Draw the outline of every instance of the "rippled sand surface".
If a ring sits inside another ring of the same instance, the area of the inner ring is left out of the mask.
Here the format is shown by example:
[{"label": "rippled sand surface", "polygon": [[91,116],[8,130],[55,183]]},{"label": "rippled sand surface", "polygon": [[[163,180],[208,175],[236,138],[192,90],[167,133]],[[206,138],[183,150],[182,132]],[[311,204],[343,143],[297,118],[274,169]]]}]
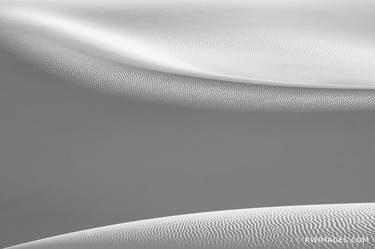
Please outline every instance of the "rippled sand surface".
[{"label": "rippled sand surface", "polygon": [[167,0],[88,1],[56,0],[1,0],[0,5],[0,44],[50,71],[57,73],[84,85],[115,94],[138,97],[150,100],[200,106],[250,110],[320,110],[375,109],[375,3],[371,0],[237,0],[233,1],[213,0],[204,1],[192,0],[173,1]]},{"label": "rippled sand surface", "polygon": [[[80,248],[101,249],[123,248],[132,249],[173,249],[177,248],[192,249],[243,249],[247,248],[256,249],[280,249],[333,248],[347,249],[352,248],[371,249],[375,247],[375,204],[370,203],[366,204],[348,204],[293,206],[247,209],[232,210],[191,214],[144,220],[103,227],[53,237],[12,247],[8,249],[45,249],[49,248],[60,249],[76,249]],[[314,238],[328,239],[326,241],[314,242]],[[341,238],[342,242],[336,242]]]}]

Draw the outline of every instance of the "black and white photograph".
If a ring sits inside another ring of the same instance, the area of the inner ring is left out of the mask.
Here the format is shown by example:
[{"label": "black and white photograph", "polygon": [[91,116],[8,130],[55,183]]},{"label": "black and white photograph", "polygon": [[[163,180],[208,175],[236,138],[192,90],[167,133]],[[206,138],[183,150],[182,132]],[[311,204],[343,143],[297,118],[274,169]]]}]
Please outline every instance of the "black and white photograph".
[{"label": "black and white photograph", "polygon": [[0,248],[9,249],[375,249],[375,0],[0,0]]}]

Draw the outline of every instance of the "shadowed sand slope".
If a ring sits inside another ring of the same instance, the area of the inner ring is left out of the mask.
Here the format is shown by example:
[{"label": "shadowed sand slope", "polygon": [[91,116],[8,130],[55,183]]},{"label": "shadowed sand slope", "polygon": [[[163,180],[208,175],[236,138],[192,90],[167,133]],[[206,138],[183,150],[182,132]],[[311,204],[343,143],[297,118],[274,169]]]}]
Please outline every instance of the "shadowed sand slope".
[{"label": "shadowed sand slope", "polygon": [[286,248],[354,248],[369,249],[375,247],[375,204],[348,204],[272,207],[268,208],[243,209],[192,214],[144,220],[103,227],[62,235],[15,246],[8,249],[57,248],[63,249],[82,248],[105,249],[116,248],[139,249],[149,248],[162,249],[182,248],[186,249],[211,248],[221,249],[228,248],[267,248],[271,249]]},{"label": "shadowed sand slope", "polygon": [[198,1],[146,0],[112,1],[30,0],[2,0],[0,4],[0,43],[35,63],[84,85],[115,94],[140,97],[149,100],[209,107],[249,110],[320,110],[375,109],[375,98],[375,3],[370,0],[284,0],[224,1],[220,0]]}]

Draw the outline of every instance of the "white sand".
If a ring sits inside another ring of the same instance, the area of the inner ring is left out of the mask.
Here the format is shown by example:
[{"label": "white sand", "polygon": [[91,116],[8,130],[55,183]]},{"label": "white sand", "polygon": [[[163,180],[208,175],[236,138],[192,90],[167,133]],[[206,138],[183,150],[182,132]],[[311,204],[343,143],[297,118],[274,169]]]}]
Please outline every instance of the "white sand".
[{"label": "white sand", "polygon": [[[369,249],[375,247],[375,204],[370,203],[366,204],[340,204],[326,205],[292,206],[231,210],[183,215],[137,221],[87,230],[49,238],[12,247],[8,249],[30,249],[34,248],[43,249],[51,248],[72,249],[86,248],[101,249],[123,248],[132,249],[142,249],[146,248],[161,249],[169,249],[182,248],[186,249],[211,248],[221,249],[228,248],[244,249],[249,248],[255,249],[266,248],[274,249],[285,248],[296,248],[300,249],[311,248],[340,248],[344,249],[354,248]],[[317,243],[305,240],[309,238],[327,238],[332,240]],[[362,242],[344,241],[345,240],[363,240]],[[343,242],[337,242],[341,237]]]},{"label": "white sand", "polygon": [[[116,94],[136,96],[159,101],[240,109],[269,110],[374,109],[374,92],[367,89],[375,89],[375,4],[369,0],[282,0],[225,1],[221,0],[195,1],[150,0],[134,1],[88,1],[36,0],[18,0],[0,2],[0,43],[50,70],[71,78],[85,85]],[[342,89],[363,89],[350,91]]]}]

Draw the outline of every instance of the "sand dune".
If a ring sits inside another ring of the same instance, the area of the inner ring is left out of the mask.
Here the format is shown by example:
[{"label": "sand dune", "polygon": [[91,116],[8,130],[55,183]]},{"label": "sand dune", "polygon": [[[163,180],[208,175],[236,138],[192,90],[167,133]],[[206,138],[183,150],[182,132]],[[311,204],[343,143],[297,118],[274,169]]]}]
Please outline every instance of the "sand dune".
[{"label": "sand dune", "polygon": [[256,249],[261,248],[265,249],[294,248],[302,249],[309,248],[354,248],[369,249],[375,247],[375,203],[367,204],[349,204],[292,206],[232,210],[191,214],[137,221],[76,232],[40,240],[12,247],[8,249],[57,248],[65,249],[80,248],[107,249],[114,248],[145,249],[143,248],[163,249],[182,248],[186,249],[211,248],[221,249],[228,248],[249,248]]},{"label": "sand dune", "polygon": [[278,1],[274,0],[198,1],[147,0],[113,1],[3,0],[0,4],[0,43],[35,63],[84,85],[116,94],[166,102],[234,109],[257,110],[320,110],[375,109],[375,86],[375,4],[370,0],[290,0]]}]

